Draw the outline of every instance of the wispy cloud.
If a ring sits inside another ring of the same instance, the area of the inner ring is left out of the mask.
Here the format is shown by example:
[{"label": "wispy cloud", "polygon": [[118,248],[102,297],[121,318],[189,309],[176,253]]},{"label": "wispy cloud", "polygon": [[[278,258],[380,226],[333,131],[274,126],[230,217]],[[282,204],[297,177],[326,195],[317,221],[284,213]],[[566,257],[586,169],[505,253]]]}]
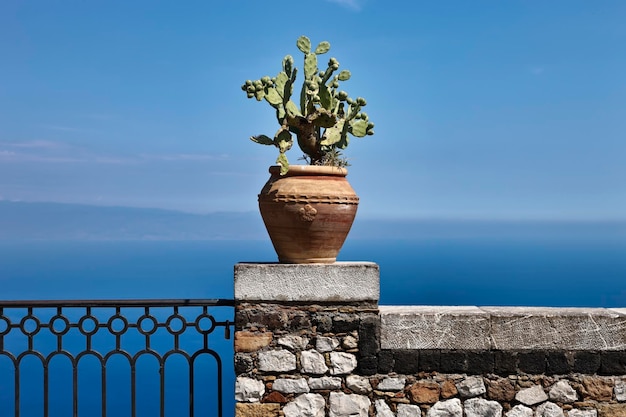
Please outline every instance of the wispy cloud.
[{"label": "wispy cloud", "polygon": [[361,0],[325,0],[332,3],[335,3],[341,6],[354,11],[359,11],[362,9]]}]

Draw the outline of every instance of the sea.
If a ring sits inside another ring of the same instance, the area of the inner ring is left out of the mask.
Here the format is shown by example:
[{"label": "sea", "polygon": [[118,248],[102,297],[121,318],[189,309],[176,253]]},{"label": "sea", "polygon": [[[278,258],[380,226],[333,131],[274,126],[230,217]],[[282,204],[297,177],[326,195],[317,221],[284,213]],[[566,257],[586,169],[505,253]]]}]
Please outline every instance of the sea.
[{"label": "sea", "polygon": [[[381,278],[380,305],[441,305],[595,307],[615,308],[626,307],[626,229],[586,228],[584,233],[573,232],[535,233],[439,234],[419,236],[348,239],[337,260],[343,261],[369,261],[379,263]],[[233,295],[233,266],[238,262],[274,262],[277,258],[268,240],[153,241],[0,241],[0,300],[147,298],[192,298],[231,299]],[[41,372],[23,372],[35,378],[21,394],[20,409],[22,416],[42,416],[42,387],[38,385]],[[231,342],[219,346],[224,365],[224,416],[232,416],[234,381]],[[9,365],[0,358],[0,417],[14,415],[14,384],[1,367]],[[110,416],[131,416],[127,399],[107,411]],[[167,416],[187,416],[186,408],[168,400]],[[71,404],[52,409],[50,415],[69,415]],[[159,415],[157,410],[148,406],[138,410],[137,416]],[[91,410],[84,408],[80,415],[100,415],[99,404]],[[212,382],[205,387],[207,392],[215,389]],[[211,410],[196,415],[216,415]],[[95,370],[87,371],[93,373],[91,377],[100,378]]]}]

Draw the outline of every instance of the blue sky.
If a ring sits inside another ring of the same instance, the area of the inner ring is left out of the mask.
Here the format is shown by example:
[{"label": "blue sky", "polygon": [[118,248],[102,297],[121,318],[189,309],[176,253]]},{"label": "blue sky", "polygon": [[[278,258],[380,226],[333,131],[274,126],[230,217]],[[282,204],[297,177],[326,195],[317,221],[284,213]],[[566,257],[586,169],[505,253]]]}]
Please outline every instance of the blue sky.
[{"label": "blue sky", "polygon": [[[283,56],[291,53],[302,67],[295,40],[304,33],[314,42],[329,40],[331,53],[353,76],[343,87],[352,95],[368,99],[367,111],[376,126],[374,136],[353,140],[345,155],[351,160],[349,180],[361,198],[361,217],[520,219],[626,219],[626,3],[622,1],[446,1],[386,2],[373,0],[249,1],[3,0],[0,4],[0,199],[166,208],[193,212],[256,211],[256,197],[276,156],[275,149],[254,144],[247,138],[258,133],[273,134],[278,126],[269,105],[247,99],[239,87],[245,80],[278,73]],[[300,154],[292,149],[289,160],[296,161]]]}]

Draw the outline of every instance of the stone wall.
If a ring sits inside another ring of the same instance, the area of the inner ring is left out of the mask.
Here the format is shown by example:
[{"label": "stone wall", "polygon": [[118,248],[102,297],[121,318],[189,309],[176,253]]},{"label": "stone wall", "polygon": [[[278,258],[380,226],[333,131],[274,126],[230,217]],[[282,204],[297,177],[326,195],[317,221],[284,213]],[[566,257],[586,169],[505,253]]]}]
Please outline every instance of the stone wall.
[{"label": "stone wall", "polygon": [[379,272],[377,265],[370,263],[338,263],[330,265],[237,264],[235,268],[236,328],[235,336],[236,417],[349,417],[409,417],[626,417],[626,310],[447,307],[378,307]]}]

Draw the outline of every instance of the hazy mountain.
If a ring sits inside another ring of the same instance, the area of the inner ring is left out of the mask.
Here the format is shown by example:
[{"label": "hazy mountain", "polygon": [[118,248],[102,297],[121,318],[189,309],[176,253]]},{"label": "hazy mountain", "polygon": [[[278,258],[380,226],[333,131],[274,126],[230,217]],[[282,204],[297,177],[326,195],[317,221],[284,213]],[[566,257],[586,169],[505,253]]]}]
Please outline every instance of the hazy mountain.
[{"label": "hazy mountain", "polygon": [[[201,215],[167,210],[123,207],[111,207],[50,203],[32,203],[0,201],[0,240],[165,240],[268,239],[262,220],[258,212],[235,213],[231,212],[214,213]],[[467,220],[418,220],[368,219],[358,215],[350,234],[350,239],[408,239],[423,238],[427,239],[515,237],[527,238],[580,238],[607,237],[626,238],[626,222],[610,221],[581,222],[567,221],[489,221]]]},{"label": "hazy mountain", "polygon": [[215,213],[203,215],[166,210],[122,207],[108,207],[70,204],[7,202],[0,201],[0,240],[27,239],[117,240],[132,239],[155,240],[169,239],[174,240],[219,239],[258,239],[267,236],[259,213]]}]

